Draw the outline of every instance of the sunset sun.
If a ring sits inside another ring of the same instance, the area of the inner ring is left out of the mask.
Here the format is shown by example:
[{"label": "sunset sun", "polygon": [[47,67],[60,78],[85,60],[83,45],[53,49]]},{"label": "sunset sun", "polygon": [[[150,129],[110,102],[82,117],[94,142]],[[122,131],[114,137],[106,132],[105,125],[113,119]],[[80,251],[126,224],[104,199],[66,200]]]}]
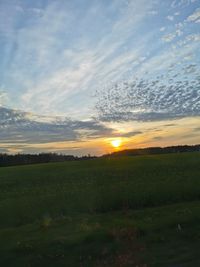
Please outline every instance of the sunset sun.
[{"label": "sunset sun", "polygon": [[122,142],[121,141],[120,139],[115,139],[111,141],[111,145],[115,148],[119,148],[120,147]]}]

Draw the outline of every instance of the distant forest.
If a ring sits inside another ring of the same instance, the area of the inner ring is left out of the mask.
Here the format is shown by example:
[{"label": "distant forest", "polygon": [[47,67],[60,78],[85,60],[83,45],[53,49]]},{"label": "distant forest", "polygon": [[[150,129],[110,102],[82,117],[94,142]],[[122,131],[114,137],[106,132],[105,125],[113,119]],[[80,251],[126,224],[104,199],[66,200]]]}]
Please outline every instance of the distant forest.
[{"label": "distant forest", "polygon": [[180,145],[176,146],[160,147],[138,148],[140,149],[130,149],[114,152],[110,154],[103,155],[103,157],[109,157],[128,156],[135,156],[142,155],[161,154],[173,153],[192,152],[200,152],[200,146],[199,144],[197,145]]},{"label": "distant forest", "polygon": [[39,154],[17,154],[13,155],[7,154],[0,154],[0,167],[7,166],[19,165],[34,164],[40,163],[59,162],[68,161],[83,160],[97,158],[89,155],[87,156],[78,157],[71,155],[65,155],[54,153],[41,153]]},{"label": "distant forest", "polygon": [[[40,163],[59,162],[67,161],[86,160],[97,158],[96,156],[92,156],[90,155],[79,157],[71,155],[63,155],[55,153],[41,153],[39,154],[17,154],[13,155],[7,154],[0,154],[0,167],[9,166],[19,165],[34,164]],[[143,148],[139,149],[129,149],[111,153],[110,154],[106,154],[100,157],[109,157],[130,156],[135,156],[144,155],[159,154],[174,153],[191,152],[195,152],[199,151],[200,153],[200,145],[184,145],[180,146],[158,147]]]}]

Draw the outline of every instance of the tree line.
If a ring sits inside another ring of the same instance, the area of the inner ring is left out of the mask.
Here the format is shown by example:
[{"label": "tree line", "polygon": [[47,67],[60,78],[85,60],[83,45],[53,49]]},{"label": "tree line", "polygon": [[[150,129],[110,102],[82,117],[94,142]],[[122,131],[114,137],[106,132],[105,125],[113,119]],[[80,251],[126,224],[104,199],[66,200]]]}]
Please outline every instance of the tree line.
[{"label": "tree line", "polygon": [[65,155],[54,153],[49,153],[29,154],[16,154],[12,155],[8,154],[4,153],[6,154],[0,154],[0,167],[7,166],[18,165],[35,164],[40,163],[59,162],[67,161],[84,160],[95,158],[94,156],[86,155],[88,156],[83,156],[79,157],[71,155]]},{"label": "tree line", "polygon": [[159,154],[175,153],[190,152],[200,152],[200,145],[180,145],[176,146],[160,147],[159,147],[137,148],[139,149],[129,149],[115,152],[108,154],[103,155],[103,157],[108,157],[127,156],[135,156],[140,155]]},{"label": "tree line", "polygon": [[[57,162],[70,161],[83,160],[87,160],[97,158],[96,156],[92,156],[89,154],[85,156],[77,157],[79,156],[70,155],[66,155],[54,153],[50,153],[28,154],[15,154],[11,155],[9,154],[4,153],[0,154],[0,167],[7,166],[21,165],[32,164],[42,163]],[[154,147],[134,149],[129,149],[111,153],[110,154],[106,154],[100,157],[108,157],[129,156],[135,156],[142,155],[159,154],[174,153],[191,152],[195,152],[199,151],[200,153],[200,145],[184,145],[180,146],[157,147]]]}]

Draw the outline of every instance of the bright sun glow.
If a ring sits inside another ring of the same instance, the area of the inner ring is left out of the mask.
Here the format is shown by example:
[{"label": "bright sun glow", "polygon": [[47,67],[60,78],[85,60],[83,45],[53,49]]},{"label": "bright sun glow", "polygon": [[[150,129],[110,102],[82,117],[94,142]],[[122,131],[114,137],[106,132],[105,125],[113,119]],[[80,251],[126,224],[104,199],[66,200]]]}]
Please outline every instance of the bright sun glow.
[{"label": "bright sun glow", "polygon": [[116,148],[120,147],[122,142],[121,141],[120,139],[116,139],[111,141],[111,145]]}]

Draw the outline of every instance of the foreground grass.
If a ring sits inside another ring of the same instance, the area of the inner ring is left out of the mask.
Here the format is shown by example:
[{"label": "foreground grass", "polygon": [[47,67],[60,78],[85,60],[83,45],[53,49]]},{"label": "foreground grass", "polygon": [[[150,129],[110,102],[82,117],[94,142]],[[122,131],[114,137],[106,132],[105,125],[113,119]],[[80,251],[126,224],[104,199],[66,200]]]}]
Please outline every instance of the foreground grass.
[{"label": "foreground grass", "polygon": [[200,242],[200,153],[186,153],[180,154],[117,158],[111,159],[98,159],[89,161],[58,163],[0,168],[0,266],[81,266],[85,267],[94,266],[154,266],[179,267],[200,266],[200,260],[199,252]]}]

